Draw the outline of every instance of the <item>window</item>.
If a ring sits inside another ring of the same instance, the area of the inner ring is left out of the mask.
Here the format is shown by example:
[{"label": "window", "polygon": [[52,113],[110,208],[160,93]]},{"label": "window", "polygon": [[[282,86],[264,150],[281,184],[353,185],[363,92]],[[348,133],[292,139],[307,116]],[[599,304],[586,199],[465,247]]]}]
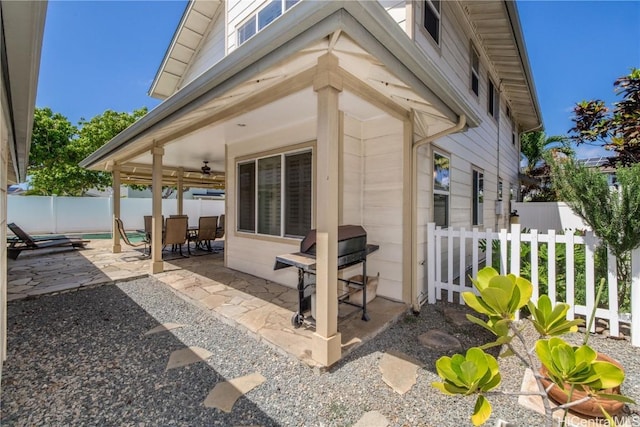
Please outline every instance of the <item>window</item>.
[{"label": "window", "polygon": [[483,225],[483,190],[484,182],[483,173],[477,170],[473,170],[473,175],[472,196],[473,200],[472,205],[472,225]]},{"label": "window", "polygon": [[312,162],[311,151],[304,151],[274,155],[238,164],[238,231],[274,236],[303,237],[311,228],[312,206]]},{"label": "window", "polygon": [[447,156],[434,152],[434,160],[433,169],[434,185],[433,189],[434,199],[434,221],[436,226],[447,227],[449,226],[449,207],[450,185],[450,160]]},{"label": "window", "polygon": [[237,29],[237,43],[239,47],[242,44],[273,21],[298,2],[300,0],[272,0],[259,10],[253,14],[242,24]]},{"label": "window", "polygon": [[516,127],[515,122],[512,121],[512,145],[516,145],[518,139],[517,135],[517,131]]},{"label": "window", "polygon": [[440,24],[440,0],[424,0],[424,21],[423,23],[424,27],[431,36],[436,43],[439,44]]},{"label": "window", "polygon": [[256,32],[256,18],[254,14],[250,19],[240,26],[237,31],[238,45],[240,45],[253,36]]},{"label": "window", "polygon": [[471,50],[471,88],[477,97],[479,94],[479,58],[476,50],[472,45]]},{"label": "window", "polygon": [[497,89],[491,80],[489,78],[488,83],[488,113],[497,121],[499,117],[499,95]]}]

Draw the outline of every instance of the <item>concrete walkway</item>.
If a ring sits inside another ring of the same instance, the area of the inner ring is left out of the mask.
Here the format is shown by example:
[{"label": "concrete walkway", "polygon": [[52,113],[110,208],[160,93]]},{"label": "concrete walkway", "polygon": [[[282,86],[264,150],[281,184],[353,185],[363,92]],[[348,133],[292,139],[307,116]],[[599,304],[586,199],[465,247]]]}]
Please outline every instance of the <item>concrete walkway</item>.
[{"label": "concrete walkway", "polygon": [[[184,298],[211,311],[215,316],[231,325],[241,327],[251,335],[310,365],[316,366],[311,356],[312,327],[292,328],[290,319],[297,306],[297,290],[270,281],[223,267],[223,253],[198,252],[195,256],[165,261],[165,272],[153,276]],[[16,260],[8,260],[8,301],[70,291],[148,276],[149,260],[139,251],[123,246],[123,253],[111,254],[111,240],[91,240],[86,249],[60,251],[24,253]],[[363,322],[354,307],[342,306],[338,326],[342,336],[343,356],[384,329],[407,310],[405,305],[378,297],[367,306],[371,321]],[[165,258],[175,258],[169,251]]]}]

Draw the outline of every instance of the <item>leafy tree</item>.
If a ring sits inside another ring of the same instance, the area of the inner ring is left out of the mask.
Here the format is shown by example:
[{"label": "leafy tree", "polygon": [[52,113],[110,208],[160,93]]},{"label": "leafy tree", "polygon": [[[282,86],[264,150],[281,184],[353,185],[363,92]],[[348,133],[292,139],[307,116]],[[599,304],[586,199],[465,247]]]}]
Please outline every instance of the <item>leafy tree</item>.
[{"label": "leafy tree", "polygon": [[624,304],[628,303],[630,284],[630,251],[640,246],[640,176],[640,162],[628,167],[617,168],[617,188],[610,188],[604,175],[598,171],[580,164],[571,159],[553,163],[553,184],[560,198],[568,204],[572,210],[588,224],[599,238],[603,240],[617,258],[619,303]]},{"label": "leafy tree", "polygon": [[617,94],[622,95],[622,101],[614,103],[613,111],[606,107],[604,102],[600,100],[582,101],[574,106],[574,116],[572,120],[575,125],[570,131],[572,140],[579,144],[590,144],[601,145],[617,154],[617,156],[609,160],[613,163],[627,165],[640,162],[640,69],[633,68],[629,75],[621,77],[614,82],[614,89]]},{"label": "leafy tree", "polygon": [[35,112],[33,137],[29,161],[30,189],[29,194],[69,196],[80,196],[92,188],[104,189],[111,184],[111,177],[109,173],[88,170],[80,167],[78,163],[148,112],[145,107],[130,113],[120,113],[108,110],[88,121],[81,119],[78,127],[73,126],[68,119],[59,113],[55,113],[49,108],[37,108]]},{"label": "leafy tree", "polygon": [[569,156],[573,156],[574,152],[570,145],[569,139],[564,136],[548,136],[542,131],[527,132],[521,136],[521,154],[527,164],[523,169],[523,173],[530,178],[530,182],[524,184],[522,190],[523,197],[529,200],[536,201],[553,201],[557,200],[555,194],[552,190],[550,180],[550,171],[549,160],[560,155]]}]

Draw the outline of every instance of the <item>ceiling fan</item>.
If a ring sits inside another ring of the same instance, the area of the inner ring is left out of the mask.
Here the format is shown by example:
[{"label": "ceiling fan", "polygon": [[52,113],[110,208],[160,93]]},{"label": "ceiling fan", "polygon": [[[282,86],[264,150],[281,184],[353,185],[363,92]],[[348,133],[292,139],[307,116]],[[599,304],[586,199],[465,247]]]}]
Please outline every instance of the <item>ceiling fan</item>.
[{"label": "ceiling fan", "polygon": [[201,168],[201,170],[202,174],[207,175],[209,175],[211,170],[211,169],[208,165],[209,162],[207,161],[203,161],[204,165]]}]

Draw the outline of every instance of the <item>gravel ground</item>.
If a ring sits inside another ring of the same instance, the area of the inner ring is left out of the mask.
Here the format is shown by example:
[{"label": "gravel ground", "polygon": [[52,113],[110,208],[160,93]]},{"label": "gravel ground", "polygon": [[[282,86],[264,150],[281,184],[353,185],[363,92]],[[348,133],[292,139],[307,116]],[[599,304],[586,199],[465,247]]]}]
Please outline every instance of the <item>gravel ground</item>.
[{"label": "gravel ground", "polygon": [[[446,322],[442,314],[445,305],[427,306],[418,317],[409,315],[352,353],[326,373],[320,373],[256,340],[241,330],[222,323],[207,312],[189,303],[151,277],[109,286],[9,303],[8,334],[8,357],[3,370],[0,421],[3,426],[61,425],[104,426],[120,425],[153,426],[239,426],[244,425],[281,426],[345,426],[355,424],[366,411],[378,410],[395,426],[469,426],[474,399],[444,396],[429,385],[436,379],[434,364],[440,354],[427,349],[418,342],[417,336],[432,328],[443,329],[457,337],[466,348],[486,342],[488,337],[476,327],[458,328]],[[382,381],[378,363],[385,351],[401,351],[423,362],[424,368],[418,371],[417,384],[403,396],[397,394]],[[237,401],[230,414],[203,407],[204,399],[217,382],[253,373],[260,372],[268,380]],[[640,349],[632,348],[628,342],[594,337],[589,344],[619,359],[628,371],[623,393],[640,401]],[[494,413],[490,425],[500,418],[521,426],[543,425],[540,416],[517,405],[515,397],[492,398]],[[169,353],[186,345],[204,347],[214,354],[207,362],[165,371]],[[519,389],[523,370],[513,357],[501,362],[505,389]],[[167,333],[144,336],[146,331],[164,322],[182,323],[189,326]],[[633,425],[640,425],[640,418],[634,414]]]}]

